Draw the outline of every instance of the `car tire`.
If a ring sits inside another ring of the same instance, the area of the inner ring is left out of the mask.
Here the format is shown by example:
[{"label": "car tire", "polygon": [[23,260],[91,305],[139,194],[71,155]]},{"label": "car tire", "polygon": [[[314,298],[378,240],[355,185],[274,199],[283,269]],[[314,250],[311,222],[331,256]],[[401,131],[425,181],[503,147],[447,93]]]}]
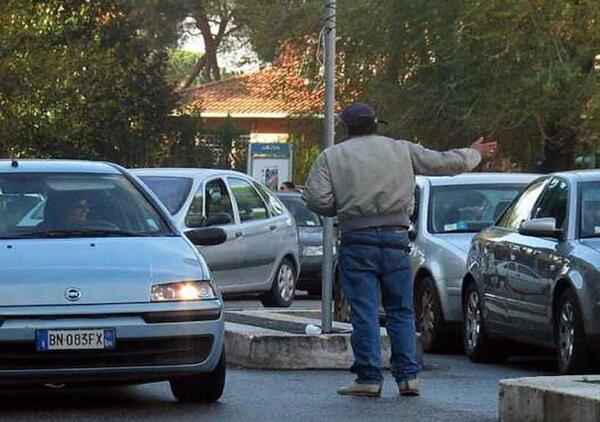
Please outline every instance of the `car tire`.
[{"label": "car tire", "polygon": [[465,353],[470,360],[477,363],[486,363],[501,362],[506,359],[506,349],[501,343],[490,338],[485,328],[482,312],[481,295],[475,283],[470,283],[467,287],[463,303],[463,340]]},{"label": "car tire", "polygon": [[288,259],[284,258],[281,263],[276,272],[271,288],[268,292],[264,293],[260,300],[265,307],[289,307],[293,303],[295,295],[296,277],[296,271],[292,262]]},{"label": "car tire", "polygon": [[445,325],[440,300],[434,280],[430,277],[426,276],[417,283],[414,296],[414,304],[416,324],[417,331],[421,333],[421,339],[424,352],[437,353],[445,351],[449,349],[448,334]]},{"label": "car tire", "polygon": [[586,342],[582,315],[577,296],[572,289],[566,289],[559,297],[556,307],[554,322],[554,329],[556,344],[556,349],[559,371],[562,375],[572,375],[585,373],[590,368],[591,362],[591,357]]},{"label": "car tire", "polygon": [[351,321],[351,309],[349,303],[344,295],[341,282],[341,278],[338,272],[336,270],[335,278],[333,295],[334,307],[334,320],[339,322],[350,323]]},{"label": "car tire", "polygon": [[218,363],[214,370],[210,372],[170,379],[170,385],[172,393],[177,400],[182,403],[213,403],[219,400],[224,390],[226,378],[226,357],[224,349]]}]

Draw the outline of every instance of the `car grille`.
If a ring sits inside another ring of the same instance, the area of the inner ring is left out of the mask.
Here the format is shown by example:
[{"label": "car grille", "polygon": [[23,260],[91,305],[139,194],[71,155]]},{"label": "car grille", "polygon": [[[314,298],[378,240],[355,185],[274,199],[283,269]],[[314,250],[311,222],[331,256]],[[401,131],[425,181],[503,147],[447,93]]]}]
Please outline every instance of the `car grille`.
[{"label": "car grille", "polygon": [[208,358],[213,342],[213,336],[195,336],[178,339],[172,337],[152,339],[117,339],[116,348],[112,350],[49,351],[45,352],[37,352],[34,341],[28,342],[4,342],[0,344],[0,370],[31,369],[93,368],[112,367],[174,365],[200,363]]}]

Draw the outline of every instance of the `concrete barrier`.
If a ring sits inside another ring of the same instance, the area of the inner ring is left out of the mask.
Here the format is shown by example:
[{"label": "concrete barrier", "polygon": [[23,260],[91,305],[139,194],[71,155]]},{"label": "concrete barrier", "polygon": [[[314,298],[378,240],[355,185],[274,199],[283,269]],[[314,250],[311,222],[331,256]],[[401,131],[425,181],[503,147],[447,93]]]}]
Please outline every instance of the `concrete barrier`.
[{"label": "concrete barrier", "polygon": [[538,377],[503,380],[499,382],[499,413],[501,422],[600,422],[600,376],[557,376],[555,377]]},{"label": "concrete barrier", "polygon": [[[229,363],[246,368],[267,369],[348,369],[353,361],[350,339],[351,325],[336,322],[334,327],[346,333],[340,333],[316,335],[297,334],[240,323],[239,315],[249,315],[254,322],[258,318],[263,318],[275,321],[303,324],[319,324],[318,320],[299,316],[293,313],[261,311],[241,311],[236,313],[235,322],[226,322],[225,342],[227,350],[227,358]],[[382,361],[386,366],[389,362],[390,350],[389,339],[385,330],[381,329]],[[422,352],[418,353],[422,362]]]}]

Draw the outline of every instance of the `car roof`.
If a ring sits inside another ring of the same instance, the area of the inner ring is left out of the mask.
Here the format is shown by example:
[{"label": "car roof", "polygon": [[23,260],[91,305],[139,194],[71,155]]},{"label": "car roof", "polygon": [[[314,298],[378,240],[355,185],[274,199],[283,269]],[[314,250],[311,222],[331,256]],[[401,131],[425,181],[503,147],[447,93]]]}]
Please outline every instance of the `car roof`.
[{"label": "car roof", "polygon": [[210,169],[200,168],[140,168],[138,169],[130,169],[130,171],[138,177],[143,176],[179,177],[196,178],[205,178],[215,176],[235,175],[249,177],[245,174],[231,170]]},{"label": "car roof", "polygon": [[0,159],[0,173],[12,173],[16,174],[23,173],[88,173],[111,174],[121,174],[120,168],[114,164],[106,162],[101,162],[78,160],[31,159],[16,159],[14,160]]},{"label": "car roof", "polygon": [[481,172],[477,173],[466,173],[454,176],[417,176],[417,180],[423,181],[427,181],[433,186],[469,185],[470,184],[478,185],[483,184],[527,184],[539,177],[539,174],[523,173],[511,173],[489,172]]},{"label": "car roof", "polygon": [[590,169],[588,170],[582,170],[568,171],[552,173],[552,175],[563,177],[569,179],[576,180],[582,182],[600,181],[600,169]]}]

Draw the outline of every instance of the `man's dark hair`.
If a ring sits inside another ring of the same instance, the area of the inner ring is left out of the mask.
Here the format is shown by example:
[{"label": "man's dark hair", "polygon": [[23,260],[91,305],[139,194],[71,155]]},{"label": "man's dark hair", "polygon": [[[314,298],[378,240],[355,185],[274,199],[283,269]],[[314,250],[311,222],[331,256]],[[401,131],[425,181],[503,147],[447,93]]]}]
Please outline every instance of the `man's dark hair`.
[{"label": "man's dark hair", "polygon": [[377,132],[377,123],[372,122],[367,124],[359,125],[355,125],[351,126],[347,125],[346,128],[347,135],[349,138],[374,134]]},{"label": "man's dark hair", "polygon": [[296,189],[296,187],[294,183],[290,181],[286,181],[281,184],[281,189],[294,190]]}]

